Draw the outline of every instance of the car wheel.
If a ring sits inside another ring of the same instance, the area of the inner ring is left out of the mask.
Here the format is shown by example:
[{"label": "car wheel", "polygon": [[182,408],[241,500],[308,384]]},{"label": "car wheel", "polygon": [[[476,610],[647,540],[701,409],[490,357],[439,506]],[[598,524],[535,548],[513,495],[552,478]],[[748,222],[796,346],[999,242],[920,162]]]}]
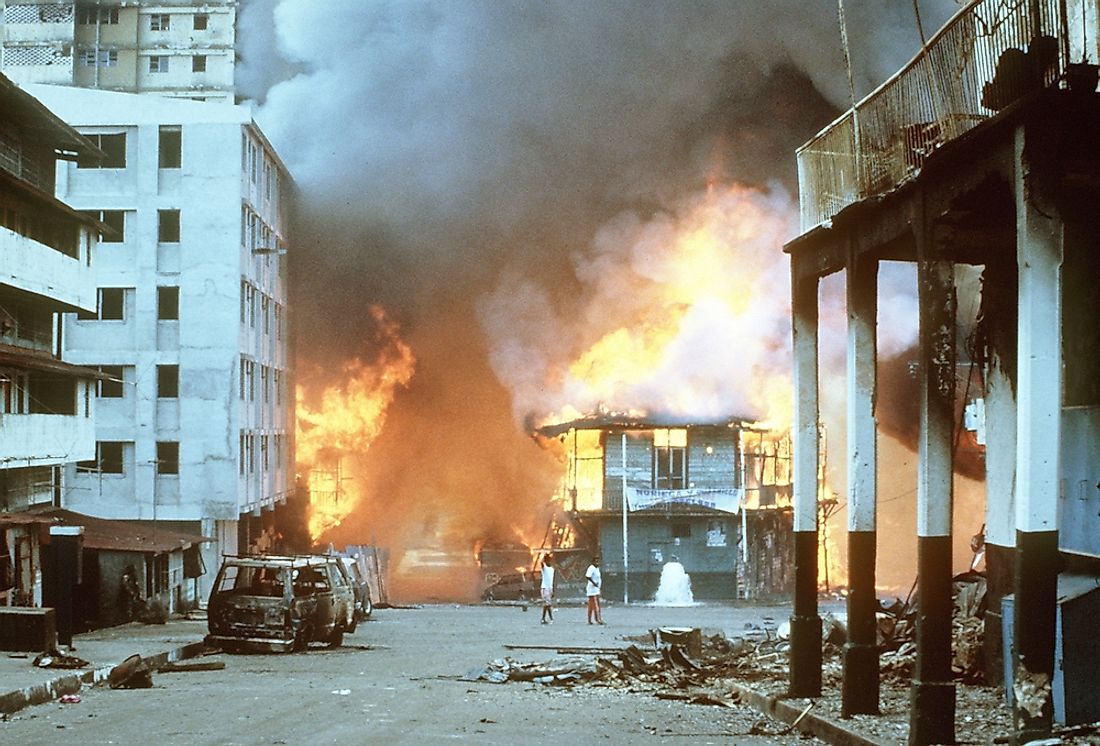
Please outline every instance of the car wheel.
[{"label": "car wheel", "polygon": [[368,593],[364,598],[362,614],[364,619],[370,619],[373,613],[373,603]]},{"label": "car wheel", "polygon": [[349,614],[351,621],[346,627],[345,631],[349,634],[353,634],[356,630],[358,622],[358,618],[357,613],[353,608]]},{"label": "car wheel", "polygon": [[337,627],[333,631],[327,641],[328,648],[336,648],[342,645],[344,633],[341,629]]}]

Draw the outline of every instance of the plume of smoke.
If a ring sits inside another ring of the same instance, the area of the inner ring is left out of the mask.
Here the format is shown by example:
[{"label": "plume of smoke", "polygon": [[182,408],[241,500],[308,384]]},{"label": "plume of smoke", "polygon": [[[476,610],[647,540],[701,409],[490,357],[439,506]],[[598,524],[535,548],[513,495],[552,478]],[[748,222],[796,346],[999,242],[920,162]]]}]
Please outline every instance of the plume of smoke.
[{"label": "plume of smoke", "polygon": [[[549,391],[538,390],[563,353],[586,348],[594,326],[573,313],[604,314],[598,298],[623,297],[601,270],[620,261],[617,252],[636,249],[633,280],[647,276],[645,241],[656,241],[685,198],[709,184],[745,183],[765,188],[775,201],[794,191],[794,149],[849,104],[834,3],[623,0],[596,3],[393,0],[244,0],[240,15],[239,90],[259,104],[257,118],[296,178],[301,197],[293,252],[292,300],[301,358],[337,371],[370,325],[369,305],[380,301],[401,324],[418,361],[418,374],[394,402],[386,427],[357,476],[371,497],[366,517],[340,526],[350,541],[375,531],[409,543],[443,533],[458,543],[487,532],[509,533],[508,516],[532,510],[553,486],[553,469],[530,449],[513,413],[554,403]],[[857,92],[867,92],[917,50],[918,41],[910,4],[883,0],[846,0]],[[779,340],[786,334],[784,283],[777,279],[774,295],[781,305],[760,329]],[[956,6],[954,0],[920,0],[926,28],[936,28]],[[785,260],[774,241],[772,258],[753,257],[779,274]]]}]

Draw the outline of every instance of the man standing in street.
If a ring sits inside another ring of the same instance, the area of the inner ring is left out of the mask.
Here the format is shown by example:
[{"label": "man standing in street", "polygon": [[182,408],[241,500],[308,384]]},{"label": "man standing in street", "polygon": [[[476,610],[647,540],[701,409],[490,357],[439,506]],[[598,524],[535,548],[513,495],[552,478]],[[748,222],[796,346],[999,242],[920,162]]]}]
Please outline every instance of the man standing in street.
[{"label": "man standing in street", "polygon": [[598,555],[593,557],[586,571],[585,575],[587,582],[586,588],[588,624],[604,625],[600,603],[601,586],[600,559]]},{"label": "man standing in street", "polygon": [[553,620],[552,605],[554,584],[555,570],[553,563],[553,555],[547,554],[543,559],[541,574],[541,596],[543,603],[541,624],[550,624]]}]

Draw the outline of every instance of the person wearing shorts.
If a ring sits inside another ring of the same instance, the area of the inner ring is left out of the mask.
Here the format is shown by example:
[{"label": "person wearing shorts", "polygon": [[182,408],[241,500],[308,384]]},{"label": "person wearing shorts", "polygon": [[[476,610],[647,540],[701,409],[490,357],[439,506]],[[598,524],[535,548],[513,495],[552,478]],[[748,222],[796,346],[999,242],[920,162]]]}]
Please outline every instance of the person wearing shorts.
[{"label": "person wearing shorts", "polygon": [[552,605],[554,584],[555,570],[553,563],[553,556],[548,554],[544,557],[541,572],[541,597],[543,602],[541,624],[550,624],[553,620],[553,614]]},{"label": "person wearing shorts", "polygon": [[599,567],[601,562],[599,556],[594,556],[584,575],[587,581],[586,589],[588,624],[596,624],[603,625],[602,612],[600,605],[600,599],[602,579]]}]

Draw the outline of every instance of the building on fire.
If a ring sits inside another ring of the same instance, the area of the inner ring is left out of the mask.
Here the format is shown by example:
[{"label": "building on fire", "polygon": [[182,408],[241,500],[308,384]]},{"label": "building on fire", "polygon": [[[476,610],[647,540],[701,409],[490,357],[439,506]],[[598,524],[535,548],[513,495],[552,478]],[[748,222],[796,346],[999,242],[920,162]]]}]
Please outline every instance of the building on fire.
[{"label": "building on fire", "polygon": [[[67,467],[61,507],[102,518],[155,522],[167,530],[215,538],[201,550],[206,569],[217,568],[220,556],[272,545],[277,511],[294,492],[293,410],[287,305],[287,206],[293,182],[247,107],[75,88],[33,85],[26,87],[108,155],[99,163],[79,161],[60,170],[56,192],[79,210],[109,227],[97,255],[94,300],[63,320],[64,358],[100,370],[93,448]],[[182,584],[183,604],[204,598],[209,588]]]},{"label": "building on fire", "polygon": [[64,85],[229,103],[234,102],[236,0],[110,0],[26,0],[4,3],[0,23],[0,66],[14,82]]},{"label": "building on fire", "polygon": [[577,526],[576,536],[584,538],[602,556],[605,598],[653,599],[665,563],[678,560],[690,576],[695,599],[768,598],[791,593],[793,559],[789,439],[739,419],[699,421],[600,416],[545,426],[536,431],[536,437],[558,441],[568,468],[557,498]]},{"label": "building on fire", "polygon": [[821,278],[844,270],[848,297],[849,640],[844,649],[843,713],[879,712],[879,661],[875,638],[876,478],[876,324],[878,268],[885,260],[916,263],[920,325],[920,422],[917,497],[918,652],[911,693],[910,744],[954,743],[956,690],[951,671],[952,533],[973,528],[952,526],[955,419],[956,264],[982,267],[981,310],[974,340],[985,384],[987,610],[984,621],[988,680],[999,680],[1003,664],[1014,715],[1015,744],[1049,735],[1053,723],[1098,719],[1095,611],[1100,570],[1100,333],[1095,321],[1100,315],[1100,107],[1097,85],[1100,31],[1096,2],[1080,0],[977,0],[967,3],[907,66],[798,150],[802,234],[790,243],[796,394],[795,431],[795,498],[796,584],[790,679],[791,696],[816,696],[821,690],[821,623],[816,602],[818,430],[818,291]]}]

